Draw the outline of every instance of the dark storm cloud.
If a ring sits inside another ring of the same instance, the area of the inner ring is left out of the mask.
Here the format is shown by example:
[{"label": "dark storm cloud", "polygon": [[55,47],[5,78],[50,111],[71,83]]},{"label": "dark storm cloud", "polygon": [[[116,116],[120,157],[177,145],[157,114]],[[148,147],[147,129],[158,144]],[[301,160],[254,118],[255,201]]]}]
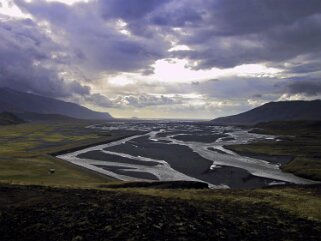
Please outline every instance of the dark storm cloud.
[{"label": "dark storm cloud", "polygon": [[207,0],[209,1],[203,1],[210,16],[209,19],[212,23],[214,34],[223,35],[235,35],[264,32],[271,28],[288,25],[298,20],[317,13],[320,13],[321,7],[320,1],[316,0],[307,1],[303,3],[302,0],[264,0],[260,1],[254,0],[245,0],[241,1],[237,0],[213,1]]},{"label": "dark storm cloud", "polygon": [[22,0],[17,0],[15,1],[22,10],[26,10],[30,13],[38,18],[47,19],[50,23],[59,24],[63,24],[68,20],[69,16],[69,7],[66,5],[62,3],[58,2],[54,2],[48,3],[43,1],[37,0],[33,1],[29,3]]},{"label": "dark storm cloud", "polygon": [[[192,2],[185,0],[178,1],[168,0],[164,1],[152,0],[143,1],[137,0],[115,0],[97,1],[69,6],[59,3],[46,3],[38,0],[28,3],[21,0],[16,0],[19,6],[37,18],[45,20],[65,31],[69,41],[73,43],[74,48],[81,52],[86,64],[98,69],[105,69],[111,71],[135,71],[140,70],[146,73],[151,73],[149,66],[157,59],[169,57],[187,58],[191,60],[197,60],[199,64],[195,68],[202,69],[217,67],[226,68],[242,64],[264,62],[279,62],[291,59],[299,55],[309,54],[321,51],[321,1],[313,0],[302,3],[302,0],[265,0],[261,1],[249,0],[232,0],[222,1],[196,0]],[[127,24],[126,28],[131,32],[132,36],[126,36],[111,28],[117,19],[123,19]],[[179,44],[188,44],[193,50],[166,52],[169,47],[169,39],[174,40]],[[179,27],[182,32],[174,31],[174,27]]]},{"label": "dark storm cloud", "polygon": [[[32,92],[48,96],[57,97],[66,97],[76,93],[81,95],[89,93],[89,88],[81,85],[77,82],[73,81],[67,82],[57,76],[57,66],[52,64],[51,53],[59,51],[60,47],[55,45],[49,38],[40,31],[35,23],[31,19],[25,20],[12,20],[0,21],[0,87],[4,86],[25,91],[32,91]],[[46,63],[46,62],[52,66],[44,66],[40,63]]]},{"label": "dark storm cloud", "polygon": [[316,72],[321,71],[321,62],[320,53],[316,52],[313,54],[306,55],[295,60],[290,63],[284,65],[280,64],[275,66],[276,67],[280,67],[285,69],[286,73],[298,74],[302,75],[303,74],[309,74],[310,78],[312,76],[310,75],[321,74]]},{"label": "dark storm cloud", "polygon": [[190,26],[185,29],[186,34],[179,37],[180,43],[188,45],[192,47],[193,51],[178,51],[171,54],[180,58],[186,58],[199,61],[198,69],[217,67],[225,68],[247,63],[270,62],[278,62],[291,59],[299,55],[314,53],[321,50],[320,40],[321,40],[321,1],[310,1],[303,3],[299,0],[283,1],[273,0],[257,1],[249,0],[243,1],[229,0],[227,1],[203,1],[201,6],[203,19],[202,25]]},{"label": "dark storm cloud", "polygon": [[157,1],[148,1],[149,4],[142,4],[138,5],[138,1],[131,1],[124,3],[124,1],[99,1],[87,4],[83,3],[70,6],[60,3],[47,3],[42,1],[36,0],[30,3],[21,0],[17,0],[18,6],[31,14],[38,19],[48,21],[56,33],[60,32],[65,35],[65,40],[70,46],[75,56],[79,58],[73,61],[92,71],[127,72],[139,72],[150,73],[150,65],[156,60],[164,57],[169,46],[166,42],[159,38],[146,38],[139,36],[131,36],[120,33],[116,26],[118,19],[131,20],[141,17],[155,6],[160,5]]},{"label": "dark storm cloud", "polygon": [[[198,44],[188,43],[195,37],[187,38],[182,43],[190,44],[194,50],[190,51],[178,51],[172,55],[182,58],[188,58],[192,60],[197,60],[200,62],[197,68],[206,68],[219,67],[223,68],[232,67],[242,64],[246,64],[262,62],[282,62],[296,57],[302,55],[320,53],[321,49],[320,40],[321,42],[321,18],[319,15],[310,17],[294,23],[289,26],[280,26],[261,32],[253,33],[249,35],[243,34],[236,36],[225,36],[217,35],[210,37],[206,36],[203,40],[199,40]],[[200,38],[201,34],[194,33],[197,38]]]},{"label": "dark storm cloud", "polygon": [[199,82],[198,81],[196,85],[194,81],[189,85],[185,85],[184,87],[186,92],[192,92],[201,94],[209,98],[232,99],[243,98],[249,98],[258,95],[258,91],[261,95],[266,94],[273,92],[279,92],[278,86],[272,84],[277,82],[278,84],[279,80],[272,78],[243,77],[227,77],[220,80],[211,80]]},{"label": "dark storm cloud", "polygon": [[203,16],[202,16],[205,12],[202,8],[199,1],[193,2],[193,8],[187,1],[181,0],[183,1],[172,1],[167,3],[164,7],[159,9],[151,14],[150,15],[147,20],[151,24],[167,27],[183,27],[187,26],[191,27],[192,26],[196,27],[201,25],[203,20]]},{"label": "dark storm cloud", "polygon": [[288,72],[291,73],[296,73],[300,74],[305,73],[310,73],[320,71],[321,62],[316,62],[312,63],[304,63],[298,64],[287,69]]},{"label": "dark storm cloud", "polygon": [[99,4],[102,14],[105,19],[116,18],[121,18],[125,20],[130,21],[144,18],[147,15],[168,2],[168,0],[146,0],[142,2],[141,0],[100,0]]},{"label": "dark storm cloud", "polygon": [[308,96],[316,96],[321,94],[321,79],[317,79],[319,80],[308,80],[294,81],[290,82],[288,86],[287,87],[288,93],[293,94],[302,94]]}]

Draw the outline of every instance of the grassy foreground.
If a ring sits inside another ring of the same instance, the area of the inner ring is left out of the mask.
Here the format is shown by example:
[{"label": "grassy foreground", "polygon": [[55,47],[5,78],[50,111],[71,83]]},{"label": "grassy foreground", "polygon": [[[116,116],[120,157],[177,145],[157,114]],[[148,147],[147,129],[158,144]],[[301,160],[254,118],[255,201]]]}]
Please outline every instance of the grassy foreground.
[{"label": "grassy foreground", "polygon": [[[65,186],[86,187],[95,186],[110,180],[106,177],[101,177],[88,171],[79,168],[49,155],[51,153],[99,142],[109,141],[127,136],[129,133],[104,133],[84,128],[91,123],[82,120],[77,123],[70,122],[58,123],[27,123],[18,125],[0,126],[0,182],[4,183],[21,184],[28,184]],[[48,173],[49,169],[56,169],[54,174]]]},{"label": "grassy foreground", "polygon": [[256,142],[248,144],[238,145],[229,145],[227,148],[243,155],[249,155],[256,154],[254,155],[279,156],[287,156],[291,157],[291,161],[281,166],[281,170],[293,173],[298,176],[310,179],[321,181],[321,121],[293,121],[289,122],[277,122],[263,123],[256,126],[253,132],[278,136],[279,141],[272,140],[266,141]]},{"label": "grassy foreground", "polygon": [[0,237],[7,241],[14,240],[194,240],[319,240],[321,233],[321,198],[320,187],[295,187],[249,190],[184,190],[128,189],[85,190],[75,189],[58,189],[30,186],[0,186]]}]

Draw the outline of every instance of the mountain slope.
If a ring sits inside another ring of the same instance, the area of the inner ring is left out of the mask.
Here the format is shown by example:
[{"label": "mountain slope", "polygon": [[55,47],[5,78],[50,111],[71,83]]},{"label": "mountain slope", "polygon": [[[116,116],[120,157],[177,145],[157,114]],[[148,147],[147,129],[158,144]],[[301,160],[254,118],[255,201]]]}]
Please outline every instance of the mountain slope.
[{"label": "mountain slope", "polygon": [[81,119],[108,119],[112,118],[109,113],[96,112],[89,109],[85,107],[72,103],[54,99],[33,94],[18,91],[7,88],[0,88],[0,111],[6,111],[15,113],[19,113],[30,112],[42,114],[58,114]]},{"label": "mountain slope", "polygon": [[19,118],[13,114],[8,112],[4,112],[0,113],[0,125],[5,125],[20,124],[25,122],[25,121]]},{"label": "mountain slope", "polygon": [[258,107],[248,111],[236,115],[224,117],[217,118],[211,121],[215,124],[224,125],[252,125],[263,122],[274,121],[281,121],[304,120],[321,120],[321,100],[316,100],[312,101],[291,101],[271,102]]},{"label": "mountain slope", "polygon": [[78,119],[71,117],[59,114],[45,114],[26,112],[22,112],[24,113],[16,113],[16,116],[26,121],[36,121],[53,122],[60,121],[60,122],[64,121],[67,122],[78,121],[81,119]]}]

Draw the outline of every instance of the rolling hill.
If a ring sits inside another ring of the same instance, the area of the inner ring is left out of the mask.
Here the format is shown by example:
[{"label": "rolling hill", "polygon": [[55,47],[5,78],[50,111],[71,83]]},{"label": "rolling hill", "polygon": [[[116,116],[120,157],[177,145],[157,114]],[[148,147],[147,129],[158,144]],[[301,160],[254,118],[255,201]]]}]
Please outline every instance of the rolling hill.
[{"label": "rolling hill", "polygon": [[0,114],[0,125],[5,125],[20,124],[26,122],[13,114],[8,112],[3,112],[1,113]]},{"label": "rolling hill", "polygon": [[76,104],[55,99],[33,94],[29,93],[22,92],[7,88],[0,88],[0,112],[3,111],[15,113],[19,114],[24,113],[51,114],[55,114],[62,115],[74,118],[83,119],[111,119],[112,117],[109,113],[97,112],[91,110],[85,107]]},{"label": "rolling hill", "polygon": [[312,101],[289,101],[271,102],[245,112],[236,115],[224,117],[217,118],[211,121],[212,123],[220,125],[254,125],[262,122],[277,121],[284,121],[307,120],[321,120],[321,100],[314,100]]}]

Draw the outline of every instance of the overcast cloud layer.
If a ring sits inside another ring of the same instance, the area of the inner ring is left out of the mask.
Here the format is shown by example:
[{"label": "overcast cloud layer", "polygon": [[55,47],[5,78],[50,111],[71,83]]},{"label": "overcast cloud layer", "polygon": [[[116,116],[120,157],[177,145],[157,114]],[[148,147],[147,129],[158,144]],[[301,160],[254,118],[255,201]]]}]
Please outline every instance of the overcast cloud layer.
[{"label": "overcast cloud layer", "polygon": [[117,117],[127,117],[136,116],[143,117],[210,118],[239,112],[269,101],[321,98],[321,0],[242,0],[179,0],[104,0],[80,1],[55,1],[35,0],[31,1],[17,0],[12,1],[4,0],[0,7],[0,85],[16,89],[76,102],[98,110],[107,111]]}]

